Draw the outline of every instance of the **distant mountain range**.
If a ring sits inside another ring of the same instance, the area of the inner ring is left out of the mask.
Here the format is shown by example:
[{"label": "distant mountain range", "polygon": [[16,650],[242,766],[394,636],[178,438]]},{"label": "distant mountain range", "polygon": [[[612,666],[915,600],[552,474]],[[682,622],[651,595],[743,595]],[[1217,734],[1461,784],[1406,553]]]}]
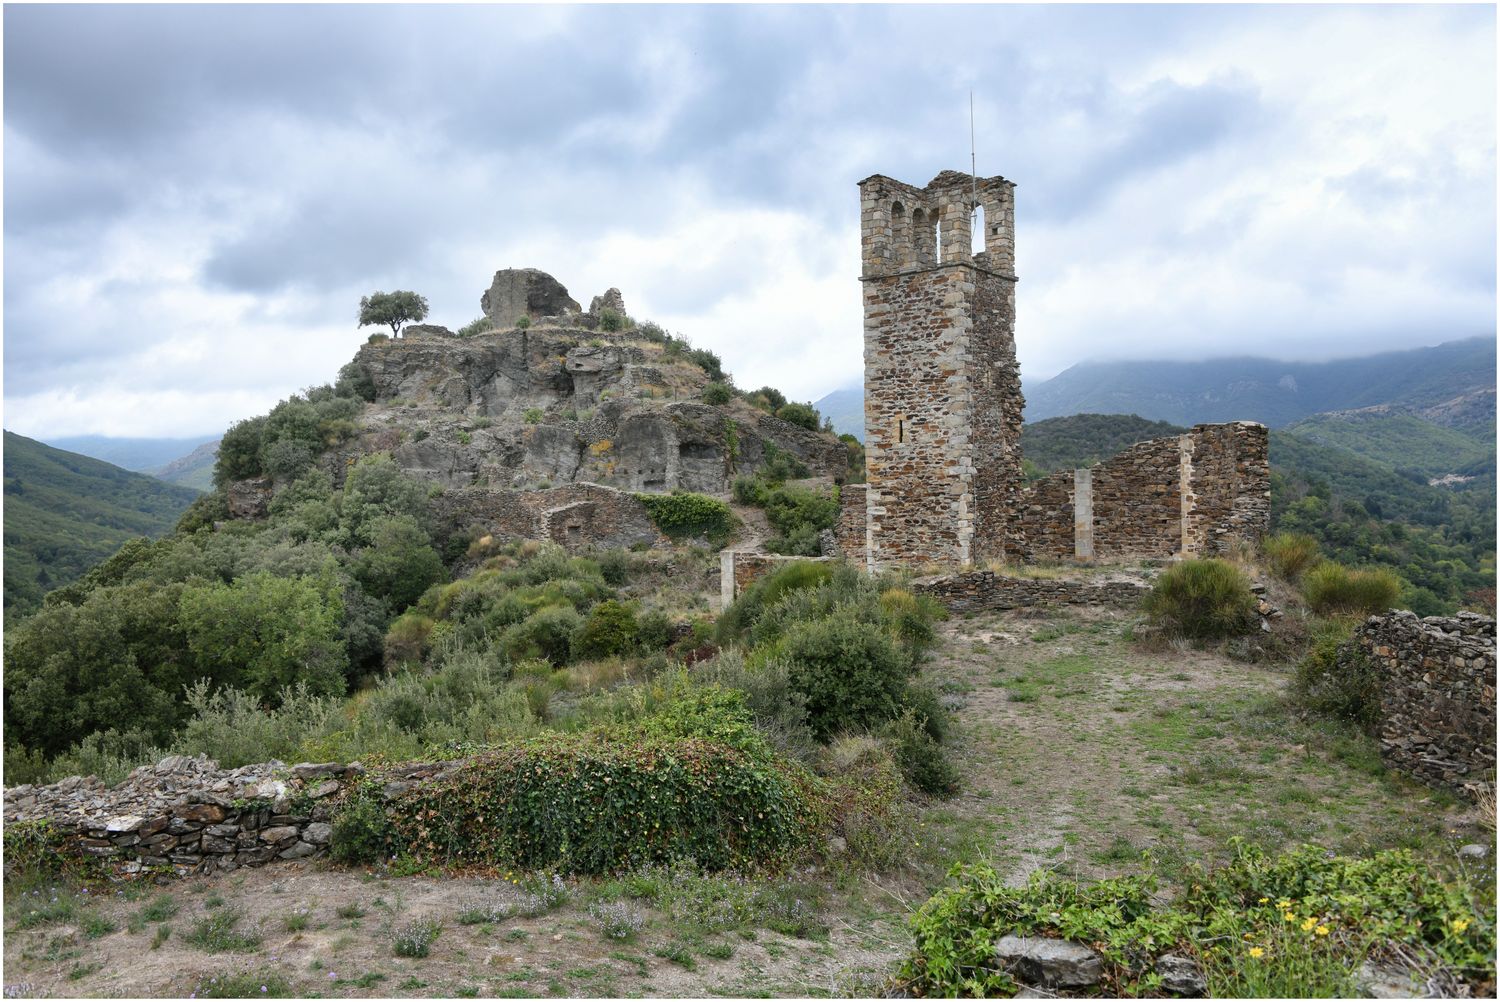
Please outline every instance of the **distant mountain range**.
[{"label": "distant mountain range", "polygon": [[199,493],[194,489],[178,486],[5,431],[4,436],[4,607],[7,613],[27,611],[39,604],[45,591],[70,582],[116,551],[125,540],[141,536],[158,536],[168,531]]},{"label": "distant mountain range", "polygon": [[[1079,364],[1044,382],[1024,385],[1027,422],[1078,414],[1128,414],[1181,426],[1244,419],[1282,428],[1317,414],[1375,408],[1385,413],[1410,415],[1439,426],[1492,436],[1495,418],[1496,342],[1492,337],[1454,341],[1432,347],[1317,363],[1289,362],[1250,357],[1190,362],[1148,361],[1092,362]],[[863,394],[860,386],[838,390],[815,403],[819,410],[832,418],[836,430],[863,438]]]}]

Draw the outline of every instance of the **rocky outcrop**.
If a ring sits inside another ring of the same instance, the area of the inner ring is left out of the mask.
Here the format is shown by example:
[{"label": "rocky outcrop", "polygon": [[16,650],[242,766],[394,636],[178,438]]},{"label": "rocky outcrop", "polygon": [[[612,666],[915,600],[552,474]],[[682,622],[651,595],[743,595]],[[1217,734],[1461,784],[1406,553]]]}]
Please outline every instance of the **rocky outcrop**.
[{"label": "rocky outcrop", "polygon": [[433,500],[434,512],[445,534],[464,533],[545,540],[550,539],[571,551],[592,547],[624,549],[637,545],[655,545],[664,541],[642,503],[631,494],[595,484],[580,483],[543,491],[528,492],[477,488],[448,491]]},{"label": "rocky outcrop", "polygon": [[273,482],[265,477],[231,482],[225,487],[226,505],[230,515],[237,519],[250,519],[261,518],[266,515],[273,493]]},{"label": "rocky outcrop", "polygon": [[330,473],[341,478],[349,460],[363,453],[389,449],[402,468],[449,489],[535,490],[567,483],[590,482],[630,491],[662,492],[678,489],[723,495],[737,475],[752,473],[779,451],[800,459],[816,477],[839,479],[847,468],[845,447],[831,436],[792,425],[739,400],[718,407],[698,400],[709,379],[702,369],[627,331],[610,333],[536,324],[525,330],[500,330],[468,338],[432,337],[381,341],[363,346],[354,361],[369,375],[377,397],[362,419],[364,434],[324,458]]},{"label": "rocky outcrop", "polygon": [[187,874],[324,855],[332,836],[330,801],[364,771],[360,764],[311,763],[289,766],[276,761],[224,771],[209,759],[171,756],[152,766],[137,767],[122,784],[109,789],[93,777],[72,777],[46,787],[18,786],[4,791],[5,825],[44,820],[55,833],[58,851],[80,854],[110,863],[124,873],[158,870]]},{"label": "rocky outcrop", "polygon": [[489,289],[482,295],[480,303],[483,313],[500,328],[513,328],[523,315],[534,322],[544,318],[562,317],[580,313],[580,305],[568,295],[568,291],[555,277],[536,269],[504,269],[496,272]]}]

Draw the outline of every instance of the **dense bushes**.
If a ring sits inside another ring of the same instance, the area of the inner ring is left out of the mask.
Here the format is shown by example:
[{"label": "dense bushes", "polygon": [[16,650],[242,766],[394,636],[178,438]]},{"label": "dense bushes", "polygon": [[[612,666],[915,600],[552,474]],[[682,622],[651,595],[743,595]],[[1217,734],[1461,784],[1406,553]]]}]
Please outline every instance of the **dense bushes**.
[{"label": "dense bushes", "polygon": [[1277,577],[1289,582],[1294,582],[1307,570],[1319,562],[1321,557],[1317,540],[1311,536],[1300,533],[1282,532],[1262,539],[1261,551],[1272,571]]},{"label": "dense bushes", "polygon": [[873,725],[895,717],[906,687],[910,665],[889,634],[863,619],[857,612],[840,610],[825,618],[794,622],[769,650],[787,662],[792,686],[805,696],[810,725],[818,739],[825,740],[837,731]]},{"label": "dense bushes", "polygon": [[602,873],[644,864],[689,860],[704,868],[781,866],[807,850],[816,818],[800,785],[769,758],[701,738],[634,737],[592,734],[550,735],[496,749],[467,764],[458,776],[411,791],[391,804],[391,831],[395,845],[419,857],[444,862],[497,863],[528,868],[554,867],[571,872]]},{"label": "dense bushes", "polygon": [[1171,633],[1197,640],[1215,640],[1245,632],[1253,625],[1256,606],[1247,577],[1237,568],[1221,559],[1182,561],[1165,570],[1156,580],[1144,603],[1144,607],[1153,624]]},{"label": "dense bushes", "polygon": [[701,537],[721,546],[734,527],[734,517],[728,506],[723,502],[705,495],[675,490],[672,494],[639,494],[635,495],[646,508],[653,521],[664,534],[678,539]]},{"label": "dense bushes", "polygon": [[1443,880],[1404,849],[1363,858],[1336,856],[1310,845],[1271,858],[1253,847],[1236,844],[1233,862],[1208,874],[1197,873],[1172,902],[1158,906],[1154,877],[1146,875],[1083,883],[1048,870],[1037,870],[1024,887],[1013,888],[988,864],[957,868],[953,882],[923,905],[912,921],[917,946],[898,972],[904,990],[919,996],[994,996],[1014,994],[1018,984],[994,963],[994,942],[1001,935],[1044,935],[1091,943],[1105,958],[1104,995],[1159,995],[1159,980],[1152,975],[1154,958],[1174,951],[1201,958],[1211,997],[1336,997],[1353,995],[1352,975],[1373,943],[1414,944],[1475,984],[1494,977],[1495,924],[1492,900],[1481,908],[1466,887]]},{"label": "dense bushes", "polygon": [[374,397],[374,388],[367,373],[357,367],[342,370],[338,384],[314,388],[280,402],[269,414],[241,421],[230,427],[221,441],[213,477],[216,488],[234,481],[266,475],[285,482],[296,478],[312,466],[315,456],[357,434],[355,422],[364,402]]},{"label": "dense bushes", "polygon": [[1396,576],[1385,568],[1350,569],[1336,563],[1328,562],[1312,568],[1303,576],[1302,587],[1304,597],[1311,609],[1319,615],[1368,615],[1382,613],[1395,606],[1400,596],[1401,584]]},{"label": "dense bushes", "polygon": [[807,475],[806,467],[788,453],[769,447],[766,461],[753,476],[738,477],[733,484],[733,494],[737,503],[762,507],[777,534],[765,544],[770,552],[791,555],[814,556],[821,554],[821,533],[836,524],[839,510],[837,487],[830,493],[812,489],[786,487],[783,482],[788,478]]}]

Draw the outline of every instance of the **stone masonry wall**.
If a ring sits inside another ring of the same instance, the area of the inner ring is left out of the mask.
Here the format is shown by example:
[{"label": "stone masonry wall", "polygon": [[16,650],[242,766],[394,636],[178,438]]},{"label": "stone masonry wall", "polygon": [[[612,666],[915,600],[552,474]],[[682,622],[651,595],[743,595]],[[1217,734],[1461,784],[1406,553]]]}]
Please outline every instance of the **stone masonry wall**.
[{"label": "stone masonry wall", "polygon": [[1377,665],[1380,685],[1380,718],[1376,730],[1385,764],[1431,785],[1458,790],[1483,779],[1493,780],[1496,762],[1496,620],[1464,612],[1454,618],[1431,617],[1420,619],[1410,612],[1400,611],[1370,617],[1341,652],[1341,660],[1357,649]]},{"label": "stone masonry wall", "polygon": [[1177,437],[1141,442],[1093,469],[1094,551],[1098,560],[1170,557],[1180,551],[1182,516],[1180,484],[1180,444]]},{"label": "stone masonry wall", "polygon": [[[1022,400],[1014,347],[1013,185],[1001,177],[980,179],[946,171],[922,189],[877,175],[861,182],[862,272],[865,325],[865,414],[868,503],[868,560],[871,567],[931,563],[958,565],[1019,550],[1018,533],[1013,528],[1021,483],[1019,441]],[[970,212],[977,202],[985,211],[984,252],[971,254]]]},{"label": "stone masonry wall", "polygon": [[987,570],[917,580],[913,585],[913,591],[931,596],[955,612],[1061,606],[1066,605],[1109,606],[1127,608],[1137,605],[1149,589],[1145,582],[1136,580],[1040,579],[1008,577]]},{"label": "stone masonry wall", "polygon": [[1024,493],[1020,510],[1022,528],[1025,535],[1027,560],[1032,561],[1072,560],[1075,555],[1073,492],[1075,476],[1073,469],[1058,471],[1030,485]]},{"label": "stone masonry wall", "polygon": [[654,546],[664,541],[643,505],[632,494],[597,484],[575,483],[543,491],[530,492],[476,488],[445,491],[432,502],[438,520],[449,533],[473,529],[509,537],[554,540],[572,551],[591,546],[626,548],[639,542]]},{"label": "stone masonry wall", "polygon": [[1267,428],[1259,423],[1241,422],[1196,426],[1188,433],[1191,443],[1190,512],[1188,518],[1188,545],[1191,552],[1206,556],[1222,555],[1235,540],[1256,540],[1268,531],[1270,522],[1270,487]]},{"label": "stone masonry wall", "polygon": [[840,487],[840,509],[834,529],[835,544],[843,557],[862,570],[866,568],[868,487],[864,484],[847,484]]},{"label": "stone masonry wall", "polygon": [[153,766],[138,767],[122,784],[110,789],[92,777],[72,777],[47,787],[17,786],[4,791],[5,824],[44,819],[63,834],[63,850],[103,859],[124,874],[155,868],[180,875],[324,855],[331,838],[329,802],[364,771],[358,764],[304,764],[288,767],[277,761],[223,772],[209,759],[172,756]]}]

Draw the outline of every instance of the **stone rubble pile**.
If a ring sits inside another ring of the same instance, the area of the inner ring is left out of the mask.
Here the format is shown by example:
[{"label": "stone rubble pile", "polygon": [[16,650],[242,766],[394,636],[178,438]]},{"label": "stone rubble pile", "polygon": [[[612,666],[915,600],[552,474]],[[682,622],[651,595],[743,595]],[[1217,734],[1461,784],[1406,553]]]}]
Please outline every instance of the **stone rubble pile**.
[{"label": "stone rubble pile", "polygon": [[364,772],[361,764],[305,763],[288,767],[279,760],[223,771],[210,759],[175,756],[136,769],[120,784],[110,789],[93,777],[72,777],[48,786],[21,785],[4,791],[5,824],[44,819],[63,834],[65,848],[114,863],[122,873],[135,873],[148,868],[169,868],[179,875],[311,857],[326,852],[331,836],[329,800]]}]

